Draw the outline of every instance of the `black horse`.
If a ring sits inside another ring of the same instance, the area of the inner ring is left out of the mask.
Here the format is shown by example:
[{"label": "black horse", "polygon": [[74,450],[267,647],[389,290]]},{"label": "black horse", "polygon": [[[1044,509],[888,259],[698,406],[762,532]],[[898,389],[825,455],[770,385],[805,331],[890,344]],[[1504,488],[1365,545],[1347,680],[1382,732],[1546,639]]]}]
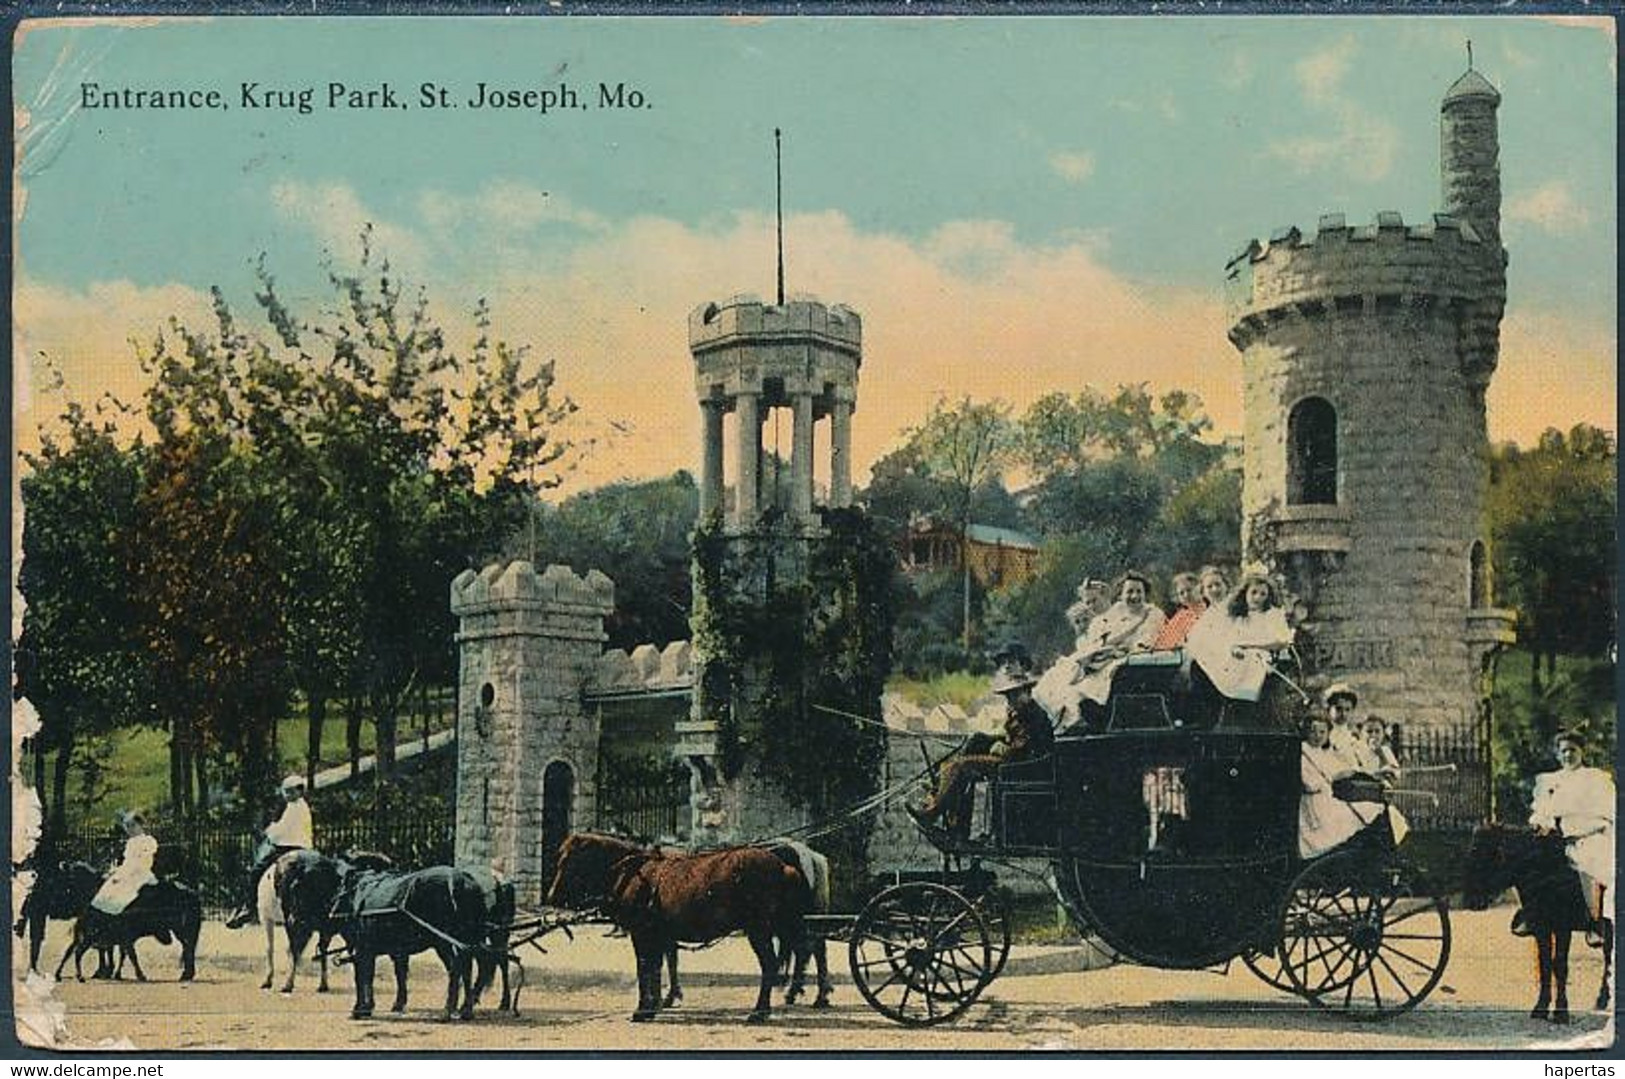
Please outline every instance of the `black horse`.
[{"label": "black horse", "polygon": [[[399,880],[411,875],[393,873],[393,862],[383,855],[358,852],[339,859],[304,850],[288,861],[276,883],[292,960],[296,963],[313,936],[318,938],[318,954],[326,956],[333,936],[343,937],[357,965],[357,1003],[354,1018],[370,1016],[375,1005],[371,982],[377,955],[390,955],[397,990],[390,1011],[403,1012],[408,998],[409,956],[434,945],[410,946],[418,940],[391,939],[389,925],[372,920],[381,914],[370,902],[374,887],[368,885],[369,906],[358,916],[352,906],[363,881]],[[460,942],[469,942],[477,971],[468,1005],[469,1009],[492,982],[500,964],[504,987],[499,1009],[517,1011],[518,988],[510,988],[506,958],[515,909],[515,892],[511,883],[475,883],[482,896],[477,926],[462,925],[442,933]],[[396,922],[426,917],[423,910],[403,908]],[[371,951],[366,967],[364,1000],[361,955],[363,945]],[[459,870],[459,877],[473,878]]]},{"label": "black horse", "polygon": [[378,870],[354,870],[342,875],[335,909],[355,967],[356,1002],[351,1017],[370,1018],[374,1010],[373,981],[377,957],[387,954],[394,963],[397,979],[397,1002],[404,1006],[404,988],[408,958],[419,951],[434,950],[448,972],[448,988],[442,1018],[471,1018],[476,995],[474,969],[476,955],[485,950],[488,933],[486,895],[478,882],[468,871],[439,866],[404,874]]},{"label": "black horse", "polygon": [[[1509,888],[1516,888],[1522,906],[1523,922],[1536,942],[1540,990],[1530,1016],[1558,1023],[1568,1023],[1567,979],[1572,933],[1592,928],[1593,916],[1577,875],[1568,862],[1562,836],[1489,822],[1475,830],[1468,853],[1463,884],[1464,902],[1469,909],[1484,910],[1495,896]],[[1596,1001],[1597,1010],[1606,1010],[1611,1000],[1611,970],[1614,935],[1613,921],[1602,921],[1603,974]]]},{"label": "black horse", "polygon": [[[74,920],[82,915],[103,882],[103,874],[86,862],[49,861],[37,869],[34,882],[23,902],[13,931],[21,939],[26,933],[29,944],[29,971],[38,972],[38,961],[49,920]],[[111,973],[109,955],[105,953],[97,974]]]},{"label": "black horse", "polygon": [[170,879],[143,886],[123,912],[111,915],[92,906],[87,908],[75,923],[72,942],[56,970],[58,980],[70,957],[74,962],[76,978],[83,980],[81,962],[83,954],[90,949],[122,948],[132,963],[138,981],[146,980],[135,952],[135,941],[150,935],[165,945],[177,940],[181,946],[181,981],[191,981],[195,976],[196,950],[202,922],[202,904],[197,892]]}]

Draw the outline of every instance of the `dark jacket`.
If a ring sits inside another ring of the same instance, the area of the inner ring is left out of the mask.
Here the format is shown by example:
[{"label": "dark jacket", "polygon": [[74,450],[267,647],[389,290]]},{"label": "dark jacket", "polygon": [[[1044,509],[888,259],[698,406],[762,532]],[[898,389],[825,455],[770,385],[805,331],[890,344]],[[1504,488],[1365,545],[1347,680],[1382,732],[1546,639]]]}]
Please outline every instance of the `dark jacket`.
[{"label": "dark jacket", "polygon": [[1006,762],[1043,757],[1052,751],[1054,739],[1053,729],[1050,718],[1045,710],[1033,700],[1029,698],[1020,705],[1009,708],[1004,727],[1007,748],[1003,758]]}]

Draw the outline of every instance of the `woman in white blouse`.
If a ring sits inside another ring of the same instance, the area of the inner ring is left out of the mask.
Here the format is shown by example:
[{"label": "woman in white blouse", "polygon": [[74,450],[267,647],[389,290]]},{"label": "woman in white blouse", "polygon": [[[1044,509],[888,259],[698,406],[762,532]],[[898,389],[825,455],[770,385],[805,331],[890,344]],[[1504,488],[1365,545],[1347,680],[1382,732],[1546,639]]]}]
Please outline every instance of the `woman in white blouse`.
[{"label": "woman in white blouse", "polygon": [[1584,766],[1585,736],[1576,730],[1559,733],[1553,746],[1560,767],[1555,771],[1540,774],[1535,780],[1529,825],[1537,831],[1558,834],[1564,838],[1568,860],[1580,877],[1586,900],[1594,918],[1606,917],[1607,890],[1612,883],[1614,868],[1614,826],[1616,799],[1614,782],[1604,770]]},{"label": "woman in white blouse", "polygon": [[1213,607],[1193,627],[1186,641],[1186,649],[1221,694],[1234,699],[1257,701],[1269,671],[1272,654],[1293,644],[1293,635],[1274,585],[1262,574],[1246,574],[1226,605]]}]

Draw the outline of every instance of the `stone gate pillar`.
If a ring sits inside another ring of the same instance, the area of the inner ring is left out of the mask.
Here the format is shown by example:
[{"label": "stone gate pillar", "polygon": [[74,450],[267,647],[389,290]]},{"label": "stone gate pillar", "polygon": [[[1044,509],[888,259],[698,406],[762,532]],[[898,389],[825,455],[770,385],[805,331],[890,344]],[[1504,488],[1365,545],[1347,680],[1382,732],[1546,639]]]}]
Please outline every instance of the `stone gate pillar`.
[{"label": "stone gate pillar", "polygon": [[460,657],[457,729],[456,858],[459,865],[491,867],[516,884],[521,903],[538,903],[546,887],[557,837],[543,833],[557,830],[564,810],[571,827],[589,826],[595,818],[599,732],[597,720],[582,707],[582,691],[602,650],[604,617],[613,609],[613,582],[597,570],[579,578],[569,567],[552,565],[539,575],[527,561],[514,561],[460,574],[451,585],[451,608],[459,620],[458,644]]}]

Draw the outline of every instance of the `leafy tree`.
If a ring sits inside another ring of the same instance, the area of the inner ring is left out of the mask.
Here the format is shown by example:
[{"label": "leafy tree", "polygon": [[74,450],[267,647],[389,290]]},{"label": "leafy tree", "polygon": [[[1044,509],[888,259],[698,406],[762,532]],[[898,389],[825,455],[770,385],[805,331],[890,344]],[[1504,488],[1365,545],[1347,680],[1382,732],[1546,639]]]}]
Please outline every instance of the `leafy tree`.
[{"label": "leafy tree", "polygon": [[[28,470],[19,482],[25,510],[18,588],[25,605],[16,653],[16,694],[32,702],[42,726],[32,741],[36,788],[45,803],[47,836],[60,835],[65,825],[68,783],[76,755],[88,749],[87,741],[145,717],[151,679],[146,658],[133,632],[134,618],[127,566],[142,470],[142,453],[119,445],[113,424],[70,402],[61,418],[60,429],[44,431],[39,451],[22,455]],[[47,754],[55,754],[48,785],[45,774]]]},{"label": "leafy tree", "polygon": [[1532,451],[1505,445],[1492,454],[1488,512],[1493,543],[1493,556],[1501,599],[1520,611],[1520,645],[1535,655],[1530,678],[1538,691],[1543,666],[1550,677],[1558,654],[1601,656],[1615,639],[1617,455],[1612,435],[1583,423],[1566,434],[1548,429]]},{"label": "leafy tree", "polygon": [[507,552],[540,565],[552,562],[566,563],[582,573],[595,568],[612,578],[616,587],[616,609],[605,624],[610,647],[629,648],[649,641],[660,645],[687,637],[691,595],[689,538],[698,516],[698,489],[692,476],[683,470],[665,479],[636,483],[615,483],[573,496],[553,508],[539,506],[532,522],[509,538]]},{"label": "leafy tree", "polygon": [[[974,516],[977,493],[998,477],[1010,453],[1015,433],[1011,424],[1009,406],[1002,401],[974,402],[967,396],[955,404],[939,398],[926,420],[909,434],[909,441],[916,446],[920,468],[948,490],[954,520],[959,527],[962,543],[966,543]],[[962,646],[968,651],[971,645],[973,576],[969,557],[962,557],[962,600],[961,623]]]}]

